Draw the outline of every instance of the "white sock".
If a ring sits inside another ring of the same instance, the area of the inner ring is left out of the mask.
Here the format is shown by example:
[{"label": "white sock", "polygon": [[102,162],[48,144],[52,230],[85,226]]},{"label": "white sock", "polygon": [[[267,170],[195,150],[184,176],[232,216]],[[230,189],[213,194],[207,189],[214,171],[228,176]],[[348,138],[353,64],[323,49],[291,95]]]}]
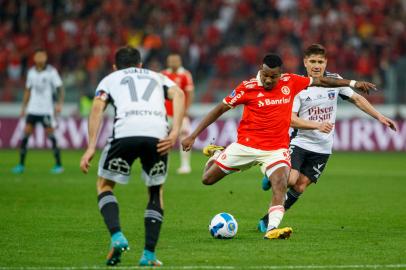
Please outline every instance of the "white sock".
[{"label": "white sock", "polygon": [[284,205],[278,205],[274,206],[271,206],[268,211],[268,220],[269,218],[267,230],[269,231],[270,230],[277,228],[281,222],[284,215],[285,210],[283,206]]},{"label": "white sock", "polygon": [[180,150],[181,167],[182,168],[190,168],[190,163],[191,151],[186,152],[181,149]]}]

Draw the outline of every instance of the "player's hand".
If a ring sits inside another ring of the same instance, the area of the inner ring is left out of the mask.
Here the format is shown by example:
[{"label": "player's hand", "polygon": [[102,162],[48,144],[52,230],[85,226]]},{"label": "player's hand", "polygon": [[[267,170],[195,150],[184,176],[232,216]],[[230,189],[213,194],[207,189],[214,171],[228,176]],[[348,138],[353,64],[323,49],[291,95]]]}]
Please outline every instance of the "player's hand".
[{"label": "player's hand", "polygon": [[397,124],[392,120],[384,116],[383,116],[377,120],[379,121],[379,122],[388,127],[394,131],[397,131]]},{"label": "player's hand", "polygon": [[84,154],[83,155],[80,162],[80,168],[83,173],[87,174],[91,165],[90,163],[95,153],[95,149],[93,148],[88,148]]},{"label": "player's hand", "polygon": [[321,122],[317,129],[321,132],[326,133],[330,133],[332,130],[334,126],[332,123],[328,122]]},{"label": "player's hand", "polygon": [[157,150],[160,155],[164,155],[168,153],[172,149],[176,142],[178,135],[178,134],[172,131],[166,138],[160,140],[158,144],[157,145]]},{"label": "player's hand", "polygon": [[26,113],[25,108],[22,108],[20,113],[20,117],[24,117]]},{"label": "player's hand", "polygon": [[191,137],[193,136],[189,136],[187,137],[183,140],[182,140],[181,144],[183,149],[183,151],[189,151],[191,150],[193,145],[195,141],[195,138]]},{"label": "player's hand", "polygon": [[62,110],[62,105],[60,104],[56,104],[55,107],[55,111],[56,115],[60,114]]},{"label": "player's hand", "polygon": [[376,85],[368,82],[362,81],[357,81],[355,85],[355,87],[356,89],[361,91],[367,94],[369,94],[369,91],[372,90],[377,91]]}]

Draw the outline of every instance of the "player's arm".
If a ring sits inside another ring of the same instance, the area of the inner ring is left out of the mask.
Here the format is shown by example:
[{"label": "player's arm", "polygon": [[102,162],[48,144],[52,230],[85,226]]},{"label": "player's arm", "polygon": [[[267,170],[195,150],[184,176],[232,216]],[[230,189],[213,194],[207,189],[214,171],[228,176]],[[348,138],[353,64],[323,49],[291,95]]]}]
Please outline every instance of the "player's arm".
[{"label": "player's arm", "polygon": [[23,117],[25,116],[26,110],[27,105],[30,98],[31,92],[29,88],[27,86],[24,91],[22,105],[21,109],[20,116]]},{"label": "player's arm", "polygon": [[186,101],[185,116],[188,116],[188,112],[191,105],[193,101],[194,97],[194,85],[191,73],[187,71],[186,73],[187,83],[186,88],[185,86],[186,96]]},{"label": "player's arm", "polygon": [[63,86],[61,86],[56,88],[57,94],[57,99],[55,107],[55,111],[58,115],[62,110],[65,94],[65,91]]},{"label": "player's arm", "polygon": [[384,125],[390,127],[392,130],[397,131],[397,127],[395,122],[381,114],[380,112],[375,109],[369,101],[362,96],[356,93],[352,93],[354,94],[347,100],[354,104],[360,109],[377,120]]},{"label": "player's arm", "polygon": [[167,154],[170,150],[175,144],[181,128],[182,120],[184,116],[185,108],[185,96],[182,90],[178,86],[174,85],[167,90],[168,99],[172,100],[173,106],[173,123],[172,128],[169,134],[166,138],[160,140],[157,146],[157,151],[162,155]]},{"label": "player's arm", "polygon": [[95,154],[97,142],[98,133],[103,119],[103,113],[106,108],[108,104],[107,94],[103,94],[98,95],[94,98],[88,122],[88,146],[86,151],[82,157],[80,165],[82,172],[87,173],[90,166],[90,162]]},{"label": "player's arm", "polygon": [[311,86],[330,87],[351,87],[369,94],[369,90],[376,90],[376,86],[373,84],[368,82],[343,79],[339,79],[330,77],[322,77],[318,78],[312,78]]},{"label": "player's arm", "polygon": [[326,133],[330,133],[332,130],[334,125],[332,123],[326,122],[321,122],[306,120],[299,117],[298,118],[297,112],[292,112],[291,119],[291,127],[296,129],[313,130],[318,130],[321,132]]},{"label": "player's arm", "polygon": [[189,151],[192,147],[197,136],[210,125],[217,120],[220,116],[226,112],[231,108],[230,106],[225,104],[226,103],[220,103],[206,115],[207,116],[203,119],[192,133],[191,135],[186,138],[181,142],[183,147],[184,152],[185,151]]}]

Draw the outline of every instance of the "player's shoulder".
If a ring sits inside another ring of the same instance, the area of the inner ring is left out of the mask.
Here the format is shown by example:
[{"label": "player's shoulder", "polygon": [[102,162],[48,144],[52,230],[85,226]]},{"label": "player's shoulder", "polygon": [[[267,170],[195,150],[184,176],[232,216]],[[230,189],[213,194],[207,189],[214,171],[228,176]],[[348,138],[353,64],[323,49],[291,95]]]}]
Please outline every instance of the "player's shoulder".
[{"label": "player's shoulder", "polygon": [[338,73],[328,72],[330,71],[325,71],[325,77],[340,79],[342,79],[342,78]]},{"label": "player's shoulder", "polygon": [[259,82],[257,78],[255,77],[248,80],[245,80],[240,83],[239,88],[243,88],[247,90],[257,89],[255,88],[259,87]]}]

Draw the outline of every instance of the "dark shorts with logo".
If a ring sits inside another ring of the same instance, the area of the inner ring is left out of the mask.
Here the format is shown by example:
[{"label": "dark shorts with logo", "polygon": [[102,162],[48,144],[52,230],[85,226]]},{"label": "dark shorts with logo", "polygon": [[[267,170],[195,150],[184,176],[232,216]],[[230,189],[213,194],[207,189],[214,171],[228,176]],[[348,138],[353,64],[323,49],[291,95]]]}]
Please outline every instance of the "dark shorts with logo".
[{"label": "dark shorts with logo", "polygon": [[168,155],[161,156],[157,151],[157,146],[159,139],[151,137],[140,137],[128,137],[109,140],[102,153],[100,158],[98,172],[99,176],[112,181],[123,184],[127,184],[130,178],[132,163],[139,157],[142,167],[142,178],[144,179],[147,186],[161,185],[165,182],[167,174],[167,163]]},{"label": "dark shorts with logo", "polygon": [[291,159],[291,168],[297,170],[301,173],[309,178],[312,182],[316,183],[323,171],[326,166],[328,160],[330,155],[328,154],[322,154],[310,151],[299,147],[294,145],[290,145]]},{"label": "dark shorts with logo", "polygon": [[26,118],[26,123],[31,125],[34,126],[38,123],[42,124],[44,127],[45,128],[54,128],[55,126],[55,122],[53,116],[49,115],[40,115],[28,114]]}]

